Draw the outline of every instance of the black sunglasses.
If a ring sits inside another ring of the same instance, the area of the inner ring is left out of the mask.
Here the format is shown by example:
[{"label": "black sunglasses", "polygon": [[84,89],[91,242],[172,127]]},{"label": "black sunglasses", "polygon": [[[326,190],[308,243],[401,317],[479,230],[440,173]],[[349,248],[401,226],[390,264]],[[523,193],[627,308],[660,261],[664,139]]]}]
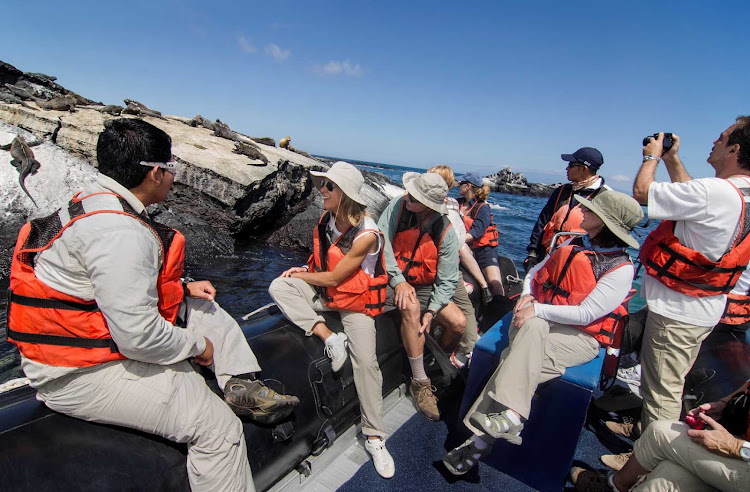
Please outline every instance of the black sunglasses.
[{"label": "black sunglasses", "polygon": [[415,203],[419,203],[414,197],[412,194],[408,193],[407,194],[407,198],[410,202]]},{"label": "black sunglasses", "polygon": [[578,162],[570,162],[567,167],[567,168],[578,167],[587,167],[586,164]]},{"label": "black sunglasses", "polygon": [[332,181],[323,179],[320,184],[320,188],[324,187],[330,192],[334,192],[334,185]]}]

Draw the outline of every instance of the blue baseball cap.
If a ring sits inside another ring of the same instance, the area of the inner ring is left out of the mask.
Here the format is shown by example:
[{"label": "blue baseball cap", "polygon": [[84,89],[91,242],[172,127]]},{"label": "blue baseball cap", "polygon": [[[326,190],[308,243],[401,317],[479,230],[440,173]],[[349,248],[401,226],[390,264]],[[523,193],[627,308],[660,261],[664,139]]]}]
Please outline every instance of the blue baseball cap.
[{"label": "blue baseball cap", "polygon": [[468,172],[470,173],[463,174],[461,181],[465,181],[470,183],[475,186],[480,187],[484,184],[482,177],[476,173],[472,172]]},{"label": "blue baseball cap", "polygon": [[572,154],[561,154],[561,158],[565,161],[570,162],[579,162],[586,165],[594,171],[598,170],[604,161],[602,154],[596,148],[586,147],[582,147]]}]

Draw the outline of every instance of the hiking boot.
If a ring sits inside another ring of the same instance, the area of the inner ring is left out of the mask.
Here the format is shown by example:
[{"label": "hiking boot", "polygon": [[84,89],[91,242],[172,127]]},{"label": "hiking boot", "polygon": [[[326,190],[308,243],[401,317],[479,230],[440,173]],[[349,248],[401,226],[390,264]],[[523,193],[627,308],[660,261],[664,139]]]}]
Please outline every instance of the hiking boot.
[{"label": "hiking boot", "polygon": [[394,460],[388,451],[385,446],[385,441],[381,438],[373,439],[365,438],[365,447],[367,451],[372,457],[373,463],[378,474],[384,478],[390,478],[394,476],[395,470]]},{"label": "hiking boot", "polygon": [[524,427],[523,423],[516,425],[508,418],[507,410],[500,413],[493,413],[485,414],[478,412],[474,412],[470,417],[470,422],[485,432],[490,436],[497,439],[503,439],[508,441],[513,444],[519,445],[523,442],[520,434]]},{"label": "hiking boot", "polygon": [[325,345],[324,352],[331,360],[332,369],[334,372],[338,372],[346,361],[348,354],[347,348],[348,342],[348,338],[346,334],[342,333],[334,333],[325,340]]},{"label": "hiking boot", "polygon": [[296,396],[278,394],[258,380],[252,380],[237,378],[231,378],[224,387],[225,400],[236,415],[247,416],[259,423],[264,424],[274,423],[288,416],[300,402]]},{"label": "hiking boot", "polygon": [[477,465],[480,459],[488,455],[492,448],[489,443],[485,449],[479,450],[472,437],[464,442],[464,443],[447,453],[442,459],[445,466],[453,475],[464,475],[476,465]]},{"label": "hiking boot", "polygon": [[609,421],[605,422],[605,426],[614,434],[633,440],[636,440],[640,434],[639,426],[640,422],[626,416],[623,418],[622,422]]},{"label": "hiking boot", "polygon": [[576,490],[580,492],[612,492],[614,489],[610,485],[607,474],[577,467],[572,467],[570,471],[570,480],[574,485]]},{"label": "hiking boot", "polygon": [[410,387],[410,391],[416,402],[418,411],[424,416],[430,420],[435,421],[439,421],[440,415],[437,405],[437,399],[434,394],[436,390],[429,379],[423,381],[419,380],[411,379]]},{"label": "hiking boot", "polygon": [[600,458],[601,462],[608,467],[616,471],[621,470],[625,464],[630,458],[633,453],[632,451],[624,453],[608,455],[602,455]]},{"label": "hiking boot", "polygon": [[493,295],[488,287],[485,287],[481,289],[481,303],[486,306],[487,305],[491,303],[493,299]]},{"label": "hiking boot", "polygon": [[454,351],[450,356],[450,360],[453,365],[460,370],[467,366],[470,362],[471,354],[466,354],[458,353]]}]

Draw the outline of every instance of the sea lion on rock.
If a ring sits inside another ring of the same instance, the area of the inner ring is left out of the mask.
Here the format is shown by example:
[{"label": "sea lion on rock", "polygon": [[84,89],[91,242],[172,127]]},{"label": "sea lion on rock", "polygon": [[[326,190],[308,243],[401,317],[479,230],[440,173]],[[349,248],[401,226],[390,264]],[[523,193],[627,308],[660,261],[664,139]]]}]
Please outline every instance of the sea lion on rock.
[{"label": "sea lion on rock", "polygon": [[269,137],[248,137],[255,142],[274,147],[276,146],[275,140],[273,138]]},{"label": "sea lion on rock", "polygon": [[279,147],[282,148],[286,149],[288,147],[291,140],[291,138],[290,136],[286,136],[279,141]]},{"label": "sea lion on rock", "polygon": [[[235,141],[235,147],[233,152],[237,154],[245,155],[254,160],[259,160],[263,161],[263,165],[267,165],[269,162],[268,160],[258,147],[250,143]],[[258,165],[257,163],[252,165]]]},{"label": "sea lion on rock", "polygon": [[29,109],[33,109],[20,98],[12,93],[2,91],[0,94],[0,101],[12,104],[18,104],[24,107]]},{"label": "sea lion on rock", "polygon": [[187,124],[192,127],[205,128],[212,131],[216,131],[216,127],[214,123],[204,118],[200,115],[197,115]]},{"label": "sea lion on rock", "polygon": [[29,100],[36,101],[39,99],[24,89],[13,85],[8,83],[4,83],[5,87],[13,94],[23,100]]},{"label": "sea lion on rock", "polygon": [[119,105],[107,105],[100,108],[93,108],[96,110],[103,113],[108,114],[115,116],[119,116],[125,108]]}]

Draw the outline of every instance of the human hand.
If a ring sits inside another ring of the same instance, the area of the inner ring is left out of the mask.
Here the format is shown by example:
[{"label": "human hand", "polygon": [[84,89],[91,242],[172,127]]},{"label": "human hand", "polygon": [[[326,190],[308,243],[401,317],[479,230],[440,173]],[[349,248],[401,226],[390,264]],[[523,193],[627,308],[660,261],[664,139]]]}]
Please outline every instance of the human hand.
[{"label": "human hand", "polygon": [[394,302],[397,307],[402,310],[407,308],[409,304],[413,304],[417,303],[416,295],[414,287],[407,282],[400,282],[394,289]]},{"label": "human hand", "polygon": [[206,346],[204,352],[199,355],[194,357],[195,362],[200,365],[205,366],[210,366],[213,362],[213,358],[214,350],[212,342],[208,338],[204,337],[206,342]]},{"label": "human hand", "polygon": [[643,148],[643,156],[652,155],[658,157],[662,157],[663,151],[663,145],[664,133],[660,132],[656,138],[650,136],[648,142]]},{"label": "human hand", "polygon": [[700,413],[704,413],[709,416],[716,420],[716,419],[720,419],[727,405],[727,403],[723,401],[718,401],[716,402],[704,403],[690,410],[687,414],[697,418]]},{"label": "human hand", "polygon": [[531,303],[514,313],[513,320],[513,325],[516,329],[520,329],[523,324],[528,320],[536,316],[533,303]]},{"label": "human hand", "polygon": [[419,330],[420,335],[427,331],[429,334],[431,324],[434,318],[434,314],[430,311],[426,311],[422,317],[421,324]]},{"label": "human hand", "polygon": [[533,267],[537,265],[539,261],[535,253],[533,255],[529,254],[523,262],[523,266],[524,270],[528,273]]},{"label": "human hand", "polygon": [[662,155],[662,158],[666,161],[677,157],[679,149],[680,141],[679,136],[673,133],[672,138],[673,144],[671,148]]},{"label": "human hand", "polygon": [[189,297],[207,300],[212,301],[214,300],[216,291],[210,281],[204,280],[202,281],[195,281],[187,283],[186,286],[187,292]]},{"label": "human hand", "polygon": [[522,309],[534,301],[535,299],[531,294],[526,294],[522,295],[515,305],[513,309],[513,313],[515,314]]},{"label": "human hand", "polygon": [[293,274],[298,273],[305,273],[309,271],[310,270],[306,267],[293,267],[281,273],[280,277],[292,277]]},{"label": "human hand", "polygon": [[704,420],[708,427],[704,430],[696,430],[692,429],[687,432],[692,441],[701,445],[711,452],[721,456],[732,458],[736,458],[740,456],[739,452],[742,445],[743,441],[735,437],[730,433],[714,419],[706,414],[701,412],[697,416]]}]

